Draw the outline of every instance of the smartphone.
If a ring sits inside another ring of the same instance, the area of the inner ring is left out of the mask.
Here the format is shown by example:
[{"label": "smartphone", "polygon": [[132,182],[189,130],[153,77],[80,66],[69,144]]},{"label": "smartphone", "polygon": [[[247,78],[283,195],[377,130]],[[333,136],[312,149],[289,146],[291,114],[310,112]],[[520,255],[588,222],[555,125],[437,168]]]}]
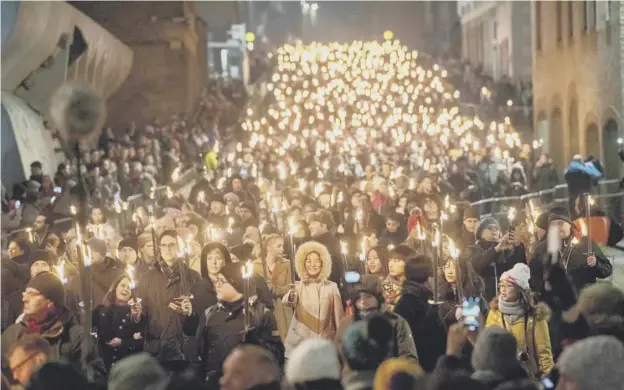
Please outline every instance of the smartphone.
[{"label": "smartphone", "polygon": [[15,208],[18,209],[21,207],[21,201],[17,200],[15,203]]},{"label": "smartphone", "polygon": [[480,305],[479,307],[480,299],[478,298],[465,298],[462,304],[462,312],[463,320],[464,324],[468,327],[469,331],[473,332],[477,330],[479,327]]},{"label": "smartphone", "polygon": [[61,187],[55,187],[54,190],[55,193],[61,193],[62,191]]},{"label": "smartphone", "polygon": [[544,389],[554,389],[555,387],[555,385],[551,379],[547,377],[543,377],[545,378],[541,379],[541,383]]},{"label": "smartphone", "polygon": [[345,273],[345,282],[349,284],[354,284],[359,282],[361,278],[361,276],[359,272],[353,271],[349,271]]}]

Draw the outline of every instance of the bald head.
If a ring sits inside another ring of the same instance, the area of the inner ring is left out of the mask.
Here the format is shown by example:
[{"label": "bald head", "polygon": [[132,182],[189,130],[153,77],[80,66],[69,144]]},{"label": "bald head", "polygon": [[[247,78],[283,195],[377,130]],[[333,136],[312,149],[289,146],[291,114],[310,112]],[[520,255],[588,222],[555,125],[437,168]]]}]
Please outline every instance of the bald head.
[{"label": "bald head", "polygon": [[223,366],[223,375],[220,381],[221,390],[242,390],[262,384],[268,384],[279,380],[280,374],[280,368],[273,354],[267,350],[258,346],[252,345],[244,345],[234,349],[225,360]]}]

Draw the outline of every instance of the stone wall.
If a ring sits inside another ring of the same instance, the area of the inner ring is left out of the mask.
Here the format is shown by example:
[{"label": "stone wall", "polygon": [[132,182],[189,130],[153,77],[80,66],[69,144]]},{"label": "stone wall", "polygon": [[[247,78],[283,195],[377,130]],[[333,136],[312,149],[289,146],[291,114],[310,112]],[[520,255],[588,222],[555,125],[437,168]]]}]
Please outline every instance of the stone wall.
[{"label": "stone wall", "polygon": [[73,5],[96,21],[129,46],[134,52],[134,60],[132,70],[128,78],[118,91],[109,99],[107,125],[121,129],[133,121],[143,125],[156,119],[167,121],[175,114],[185,114],[191,112],[196,105],[202,89],[207,79],[205,24],[196,19],[193,2],[185,1],[147,1],[135,2],[108,1],[104,2],[72,2]]},{"label": "stone wall", "polygon": [[[619,18],[620,2],[562,2],[562,39],[557,41],[557,11],[556,2],[541,1],[541,50],[535,51],[537,39],[536,31],[535,4],[533,1],[533,80],[535,129],[538,137],[546,135],[545,143],[561,171],[566,166],[574,154],[598,154],[602,161],[609,160],[616,147],[611,137],[606,137],[605,124],[614,119],[622,130],[622,76],[621,47],[624,38]],[[584,3],[597,4],[595,19],[590,17],[593,26],[585,30]],[[570,30],[568,9],[572,5],[572,25]]]}]

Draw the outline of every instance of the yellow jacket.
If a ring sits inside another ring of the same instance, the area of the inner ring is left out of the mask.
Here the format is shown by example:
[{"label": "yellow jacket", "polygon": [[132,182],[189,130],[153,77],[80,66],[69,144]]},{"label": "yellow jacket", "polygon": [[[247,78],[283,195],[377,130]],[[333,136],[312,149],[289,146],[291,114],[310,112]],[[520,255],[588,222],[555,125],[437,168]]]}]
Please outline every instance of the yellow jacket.
[{"label": "yellow jacket", "polygon": [[[550,312],[547,306],[543,304],[539,304],[534,315],[528,317],[528,325],[526,329],[529,334],[529,341],[533,336],[533,341],[534,346],[527,346],[527,338],[525,334],[525,317],[523,316],[511,324],[509,315],[505,315],[505,322],[503,323],[502,313],[499,311],[497,301],[495,299],[488,314],[485,327],[498,326],[504,328],[512,333],[517,342],[519,350],[527,351],[531,359],[537,355],[536,362],[542,374],[548,374],[554,367],[551,344],[548,325],[548,319]],[[530,332],[534,329],[533,335]]]}]

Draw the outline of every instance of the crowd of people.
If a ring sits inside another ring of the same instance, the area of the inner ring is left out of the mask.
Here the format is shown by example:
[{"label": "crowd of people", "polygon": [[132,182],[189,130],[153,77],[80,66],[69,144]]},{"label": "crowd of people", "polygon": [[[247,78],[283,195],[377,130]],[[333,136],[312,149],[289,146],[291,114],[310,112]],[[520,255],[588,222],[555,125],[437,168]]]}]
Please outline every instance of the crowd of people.
[{"label": "crowd of people", "polygon": [[[539,389],[623,389],[624,293],[608,283],[613,266],[602,250],[622,240],[621,225],[590,207],[598,163],[576,158],[564,177],[575,184],[568,207],[551,207],[518,197],[530,190],[550,189],[559,180],[546,155],[536,156],[536,148],[523,144],[508,118],[498,122],[462,116],[456,106],[460,96],[442,65],[395,42],[380,43],[286,45],[270,55],[267,95],[257,104],[249,106],[244,93],[210,87],[193,119],[172,118],[171,124],[133,125],[125,132],[104,131],[96,150],[84,151],[80,168],[75,158],[59,166],[52,178],[38,162],[33,163],[29,180],[14,187],[10,200],[3,187],[2,229],[11,234],[2,267],[2,386],[35,389],[285,389]],[[505,207],[505,218],[488,217],[488,207],[470,207],[471,202],[498,195],[518,196]],[[88,194],[87,208],[79,199],[83,188]],[[77,223],[86,212],[90,223]]]}]

